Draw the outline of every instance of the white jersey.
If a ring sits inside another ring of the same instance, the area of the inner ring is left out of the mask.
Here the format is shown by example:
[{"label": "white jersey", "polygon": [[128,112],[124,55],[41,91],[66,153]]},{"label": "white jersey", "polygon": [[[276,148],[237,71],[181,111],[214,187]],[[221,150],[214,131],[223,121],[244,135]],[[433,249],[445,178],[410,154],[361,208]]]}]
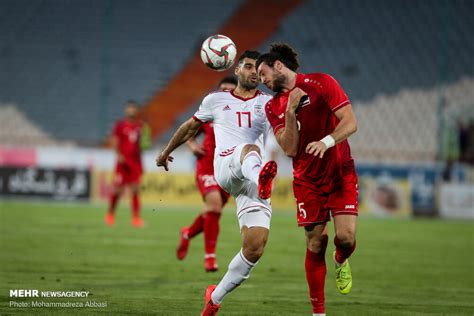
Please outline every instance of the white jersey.
[{"label": "white jersey", "polygon": [[264,143],[266,139],[266,136],[270,130],[270,125],[266,117],[265,110],[265,104],[273,97],[258,90],[257,90],[254,96],[246,99],[236,95],[232,91],[220,91],[212,93],[206,96],[202,102],[198,110],[194,115],[194,119],[204,122],[213,121],[214,132],[216,144],[215,157],[222,156],[233,151],[236,146],[242,144],[257,144],[263,149],[262,138],[258,139],[262,134]]}]

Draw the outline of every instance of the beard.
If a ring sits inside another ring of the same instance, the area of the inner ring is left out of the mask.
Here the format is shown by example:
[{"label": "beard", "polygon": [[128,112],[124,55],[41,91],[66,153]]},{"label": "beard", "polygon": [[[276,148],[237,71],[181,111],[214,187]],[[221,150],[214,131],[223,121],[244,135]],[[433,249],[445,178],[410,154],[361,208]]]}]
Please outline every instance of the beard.
[{"label": "beard", "polygon": [[249,78],[239,78],[239,83],[244,89],[248,90],[252,90],[256,88],[257,88],[258,84],[258,79],[256,82],[252,82]]},{"label": "beard", "polygon": [[275,78],[273,81],[272,88],[271,90],[278,93],[282,91],[287,80],[286,78],[281,72],[275,71]]}]

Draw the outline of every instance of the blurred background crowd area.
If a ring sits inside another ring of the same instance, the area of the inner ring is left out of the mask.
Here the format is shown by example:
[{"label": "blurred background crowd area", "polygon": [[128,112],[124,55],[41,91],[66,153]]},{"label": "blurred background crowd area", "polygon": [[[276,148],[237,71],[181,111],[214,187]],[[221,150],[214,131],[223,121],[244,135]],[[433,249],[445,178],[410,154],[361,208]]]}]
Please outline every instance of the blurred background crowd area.
[{"label": "blurred background crowd area", "polygon": [[[123,116],[124,103],[131,98],[143,105],[143,116],[150,126],[153,137],[153,148],[144,153],[145,176],[143,184],[144,201],[151,204],[162,198],[171,203],[200,203],[193,179],[194,157],[185,147],[177,151],[172,174],[165,175],[154,167],[154,157],[176,128],[194,113],[202,99],[226,73],[213,72],[204,66],[198,56],[200,44],[209,35],[220,33],[233,39],[240,53],[247,49],[266,51],[272,42],[287,42],[299,52],[302,72],[325,72],[334,76],[349,95],[359,122],[359,131],[349,139],[360,177],[361,211],[381,216],[404,216],[417,215],[474,218],[474,40],[473,0],[399,1],[248,0],[206,1],[136,0],[2,0],[0,4],[0,154],[1,199],[10,197],[102,201],[107,197],[107,187],[116,157],[106,145],[114,122]],[[276,188],[275,208],[294,209],[290,183],[291,163],[273,146],[281,166],[279,183]]]}]

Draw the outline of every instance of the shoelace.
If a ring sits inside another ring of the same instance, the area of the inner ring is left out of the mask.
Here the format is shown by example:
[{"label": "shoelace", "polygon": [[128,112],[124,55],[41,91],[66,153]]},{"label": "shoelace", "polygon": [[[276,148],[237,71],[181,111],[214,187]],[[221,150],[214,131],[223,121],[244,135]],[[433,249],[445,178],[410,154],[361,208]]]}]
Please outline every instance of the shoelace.
[{"label": "shoelace", "polygon": [[347,277],[347,272],[345,270],[341,269],[340,269],[337,274],[338,274],[338,278],[339,277],[342,279],[346,279]]}]

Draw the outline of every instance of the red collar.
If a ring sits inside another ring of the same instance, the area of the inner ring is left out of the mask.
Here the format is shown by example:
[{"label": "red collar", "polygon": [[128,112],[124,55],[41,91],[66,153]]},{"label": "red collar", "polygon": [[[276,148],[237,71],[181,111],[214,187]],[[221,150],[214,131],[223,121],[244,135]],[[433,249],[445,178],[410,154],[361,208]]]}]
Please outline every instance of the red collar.
[{"label": "red collar", "polygon": [[232,90],[230,90],[231,95],[238,99],[245,101],[247,101],[254,98],[260,94],[260,91],[257,89],[254,95],[250,97],[246,98],[239,96],[234,93],[234,89]]},{"label": "red collar", "polygon": [[298,84],[304,82],[304,80],[305,74],[299,73],[298,72],[296,78],[295,82],[295,86],[291,89],[285,92],[280,92],[279,95],[287,95],[293,90],[297,87]]},{"label": "red collar", "polygon": [[305,75],[306,74],[298,73],[297,74],[295,84],[302,83],[304,79]]}]

